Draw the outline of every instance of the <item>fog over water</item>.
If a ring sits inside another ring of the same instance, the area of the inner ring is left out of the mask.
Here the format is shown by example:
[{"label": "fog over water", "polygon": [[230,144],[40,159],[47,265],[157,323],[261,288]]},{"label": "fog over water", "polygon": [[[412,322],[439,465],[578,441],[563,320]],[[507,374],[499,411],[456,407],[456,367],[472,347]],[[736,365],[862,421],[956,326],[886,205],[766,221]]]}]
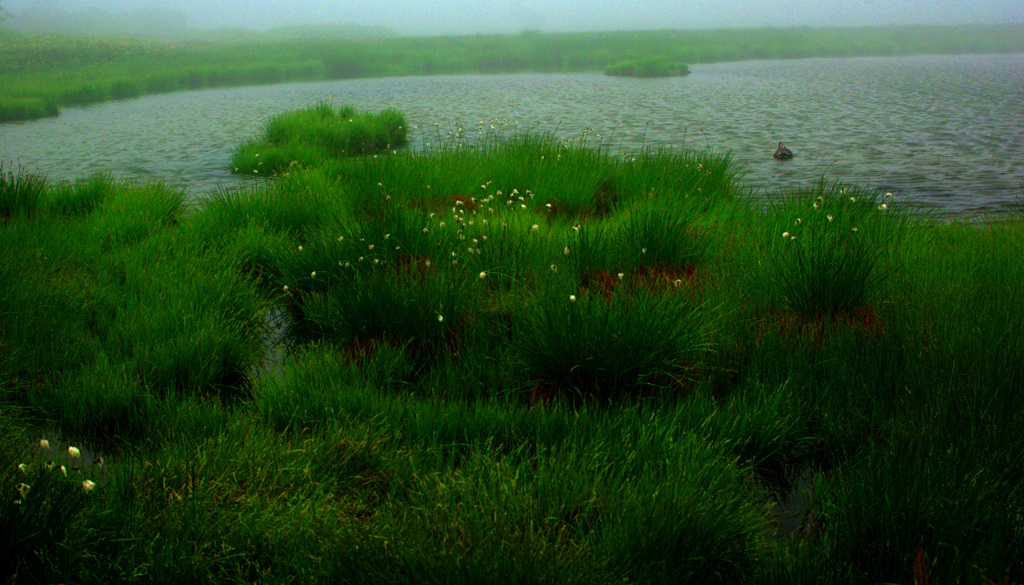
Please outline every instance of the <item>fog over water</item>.
[{"label": "fog over water", "polygon": [[849,26],[903,24],[939,24],[1024,22],[1024,2],[1017,0],[904,0],[893,2],[882,0],[713,0],[467,0],[378,0],[371,2],[339,2],[332,0],[223,0],[216,2],[193,0],[125,0],[115,3],[92,0],[0,0],[0,4],[16,15],[21,10],[98,10],[114,15],[157,9],[182,13],[192,28],[237,27],[260,30],[283,25],[335,23],[382,26],[402,35],[513,33],[528,29],[549,32],[611,30],[721,28],[776,26]]}]

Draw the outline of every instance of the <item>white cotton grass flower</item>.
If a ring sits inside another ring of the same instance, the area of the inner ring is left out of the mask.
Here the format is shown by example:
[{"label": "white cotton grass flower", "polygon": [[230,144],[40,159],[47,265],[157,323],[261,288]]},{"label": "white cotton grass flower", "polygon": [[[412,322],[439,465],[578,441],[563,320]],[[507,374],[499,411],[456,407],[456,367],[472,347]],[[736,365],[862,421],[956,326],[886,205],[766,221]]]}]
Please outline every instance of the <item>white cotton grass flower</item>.
[{"label": "white cotton grass flower", "polygon": [[78,459],[81,455],[80,451],[78,448],[71,446],[68,447],[68,452],[69,456],[73,459]]},{"label": "white cotton grass flower", "polygon": [[570,295],[569,297],[569,301],[572,302],[576,302],[577,299],[575,295]]},{"label": "white cotton grass flower", "polygon": [[312,277],[310,278],[315,278],[316,276],[316,271],[312,271],[310,276]]},{"label": "white cotton grass flower", "polygon": [[479,277],[481,280],[486,278],[487,276],[487,275],[486,271],[482,271],[479,273]]},{"label": "white cotton grass flower", "polygon": [[539,229],[539,225],[537,224],[533,224],[531,227],[531,231],[538,231]]},{"label": "white cotton grass flower", "polygon": [[95,482],[87,479],[82,482],[83,490],[87,493],[91,492],[96,486]]},{"label": "white cotton grass flower", "polygon": [[852,230],[855,233],[859,232],[859,228],[857,227],[853,227]]},{"label": "white cotton grass flower", "polygon": [[888,199],[892,198],[893,197],[893,193],[892,192],[888,192],[885,194],[885,198]]},{"label": "white cotton grass flower", "polygon": [[827,220],[830,222],[832,222],[834,218],[833,215],[829,214],[828,216],[827,214]]},{"label": "white cotton grass flower", "polygon": [[437,318],[438,322],[443,322],[443,319],[444,321],[443,315],[439,314],[438,313]]},{"label": "white cotton grass flower", "polygon": [[49,450],[50,445],[47,439],[41,439],[39,442],[40,448],[45,450]]},{"label": "white cotton grass flower", "polygon": [[557,272],[557,265],[553,264],[550,266],[550,270],[553,272]]},{"label": "white cotton grass flower", "polygon": [[289,287],[286,285],[284,285],[283,288],[283,292],[287,293],[288,291],[289,293]]},{"label": "white cotton grass flower", "polygon": [[22,498],[25,498],[31,489],[30,485],[23,483],[19,483],[16,489],[19,493]]},{"label": "white cotton grass flower", "polygon": [[782,238],[785,239],[786,239],[790,237],[790,232],[786,231],[784,233],[783,231]]},{"label": "white cotton grass flower", "polygon": [[878,208],[879,210],[884,211],[887,209],[887,204],[885,203],[883,203],[878,206]]},{"label": "white cotton grass flower", "polygon": [[297,248],[298,253],[303,251],[303,246],[299,245]]},{"label": "white cotton grass flower", "polygon": [[647,248],[645,247],[641,249],[642,254],[646,254],[647,252]]},{"label": "white cotton grass flower", "polygon": [[626,273],[620,272],[617,275],[619,280],[622,281]]},{"label": "white cotton grass flower", "polygon": [[563,255],[569,256],[570,254],[570,249],[569,247],[565,247],[563,253],[565,254]]},{"label": "white cotton grass flower", "polygon": [[20,473],[21,472],[23,475],[27,475],[29,470],[29,466],[23,463],[19,463],[17,467]]}]

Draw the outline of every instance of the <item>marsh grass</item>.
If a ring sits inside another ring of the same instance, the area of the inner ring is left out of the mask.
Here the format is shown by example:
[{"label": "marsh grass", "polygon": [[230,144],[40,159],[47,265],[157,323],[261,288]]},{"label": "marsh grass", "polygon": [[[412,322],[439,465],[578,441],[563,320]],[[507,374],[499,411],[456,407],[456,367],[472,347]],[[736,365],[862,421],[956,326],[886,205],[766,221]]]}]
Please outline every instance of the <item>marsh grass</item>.
[{"label": "marsh grass", "polygon": [[322,101],[312,106],[275,115],[266,123],[262,137],[241,144],[233,157],[231,164],[234,173],[271,175],[287,171],[296,166],[318,166],[333,158],[358,155],[396,149],[405,145],[408,124],[403,113],[393,110],[384,110],[378,113],[358,112],[351,106],[337,107]]},{"label": "marsh grass", "polygon": [[19,167],[17,171],[7,169],[0,161],[0,218],[7,219],[16,214],[30,215],[36,212],[41,198],[46,188],[46,179],[42,176]]},{"label": "marsh grass", "polygon": [[[432,147],[328,162],[209,196],[201,207],[185,207],[188,194],[165,185],[119,182],[104,174],[42,187],[31,212],[14,211],[0,225],[0,457],[4,507],[29,483],[40,507],[27,516],[5,516],[4,578],[28,582],[196,581],[388,583],[819,582],[913,582],[924,558],[930,582],[980,582],[990,574],[1021,582],[1021,406],[1021,230],[1019,221],[946,223],[908,214],[876,193],[843,185],[816,184],[769,205],[744,198],[727,155],[667,151],[609,154],[587,143],[522,134],[498,124],[473,135],[456,127]],[[56,434],[111,454],[95,489],[63,492],[20,474],[18,463],[35,464],[37,439]],[[791,512],[814,519],[810,530],[781,536],[777,518]],[[790,510],[770,496],[794,491],[806,489],[806,509]],[[267,361],[281,330],[291,332],[278,358]]]},{"label": "marsh grass", "polygon": [[652,291],[645,287],[626,284],[605,295],[587,293],[573,286],[552,286],[538,294],[532,310],[528,311],[517,328],[516,346],[535,384],[534,395],[540,400],[564,393],[576,394],[584,400],[607,400],[623,395],[638,396],[655,393],[661,388],[683,385],[687,376],[686,369],[696,365],[702,349],[706,349],[705,330],[708,326],[699,319],[700,308],[684,295]]},{"label": "marsh grass", "polygon": [[102,205],[116,188],[116,183],[108,173],[98,173],[91,176],[80,178],[70,182],[60,183],[54,187],[48,200],[49,209],[54,213],[63,215],[80,216],[88,214]]},{"label": "marsh grass", "polygon": [[705,63],[761,59],[975,53],[1017,53],[1023,50],[1019,24],[986,25],[779,29],[690,30],[620,31],[597,33],[525,33],[510,35],[460,35],[444,37],[394,37],[373,39],[275,38],[271,34],[240,39],[231,32],[211,38],[159,41],[50,35],[0,34],[0,50],[6,58],[0,69],[6,83],[0,89],[0,122],[56,115],[61,107],[168,92],[303,80],[347,79],[386,76],[602,71],[620,61],[643,62],[650,54],[663,55],[668,63]]},{"label": "marsh grass", "polygon": [[860,321],[870,328],[873,315],[866,312],[870,303],[877,300],[882,282],[898,269],[897,260],[907,221],[906,213],[888,207],[891,203],[885,195],[835,184],[820,183],[809,191],[783,194],[772,215],[782,220],[773,224],[769,280],[780,305],[805,319],[844,317],[853,323]]},{"label": "marsh grass", "polygon": [[674,61],[666,57],[649,57],[640,59],[619,61],[604,69],[604,75],[620,77],[651,78],[684,76],[690,73],[688,65],[682,62]]}]

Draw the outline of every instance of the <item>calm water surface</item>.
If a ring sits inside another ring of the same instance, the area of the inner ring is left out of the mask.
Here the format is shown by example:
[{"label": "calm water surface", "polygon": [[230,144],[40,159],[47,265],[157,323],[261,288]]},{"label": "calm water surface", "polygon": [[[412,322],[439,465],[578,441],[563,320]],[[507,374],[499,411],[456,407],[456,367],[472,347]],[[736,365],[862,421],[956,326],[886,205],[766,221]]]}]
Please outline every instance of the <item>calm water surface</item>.
[{"label": "calm water surface", "polygon": [[[433,147],[459,124],[471,132],[504,122],[507,128],[553,132],[560,138],[575,138],[588,131],[589,142],[615,153],[660,146],[731,151],[747,182],[761,192],[812,183],[822,176],[880,188],[918,205],[948,213],[999,210],[1024,194],[1024,54],[1011,55],[939,56],[761,61],[695,66],[687,78],[644,80],[610,78],[597,73],[397,78],[306,83],[184,92],[64,110],[57,119],[0,125],[0,160],[42,171],[54,179],[68,179],[105,169],[118,176],[159,178],[185,186],[198,195],[247,180],[230,175],[228,165],[236,144],[255,135],[269,116],[323,99],[364,109],[397,108],[411,119],[411,148]],[[781,139],[797,156],[791,161],[776,161],[770,156]]]}]

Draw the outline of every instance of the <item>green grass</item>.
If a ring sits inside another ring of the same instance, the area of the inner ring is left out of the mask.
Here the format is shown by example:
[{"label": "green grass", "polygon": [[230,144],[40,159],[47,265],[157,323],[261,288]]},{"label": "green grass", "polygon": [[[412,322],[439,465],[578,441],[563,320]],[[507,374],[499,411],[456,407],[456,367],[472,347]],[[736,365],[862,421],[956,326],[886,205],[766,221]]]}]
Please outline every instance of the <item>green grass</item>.
[{"label": "green grass", "polygon": [[20,168],[16,171],[6,169],[0,162],[0,218],[7,220],[14,214],[32,215],[39,205],[39,200],[46,188],[46,178]]},{"label": "green grass", "polygon": [[608,76],[649,78],[683,76],[689,74],[689,68],[687,64],[673,61],[662,57],[651,57],[643,59],[618,61],[604,69],[604,73]]},{"label": "green grass", "polygon": [[[1024,231],[1018,214],[994,222],[942,221],[909,213],[898,199],[850,185],[821,183],[755,200],[740,188],[728,155],[664,150],[614,157],[589,147],[585,138],[567,141],[497,129],[477,142],[455,134],[430,148],[299,165],[269,182],[208,195],[200,207],[185,208],[186,193],[161,183],[125,183],[100,174],[61,184],[19,172],[5,174],[7,212],[0,223],[0,461],[0,569],[19,582],[664,583],[924,583],[923,565],[930,583],[1024,582],[1021,417]],[[780,532],[774,495],[799,490],[807,496],[802,533]]]},{"label": "green grass", "polygon": [[652,54],[663,56],[665,63],[695,64],[754,59],[1020,52],[1024,49],[1020,24],[999,25],[923,26],[818,29],[810,28],[564,33],[525,32],[517,35],[435,37],[329,38],[313,34],[296,36],[268,34],[235,36],[227,32],[221,37],[164,41],[26,34],[0,29],[0,80],[0,122],[56,115],[61,107],[182,90],[293,81],[438,74],[601,71],[622,61],[641,63]]},{"label": "green grass", "polygon": [[298,165],[315,167],[337,157],[362,155],[399,148],[405,145],[409,125],[403,113],[393,110],[385,110],[378,113],[358,112],[351,106],[336,108],[324,101],[310,107],[282,113],[272,117],[266,124],[262,137],[244,143],[239,146],[231,162],[233,173],[270,175],[289,171]]}]

